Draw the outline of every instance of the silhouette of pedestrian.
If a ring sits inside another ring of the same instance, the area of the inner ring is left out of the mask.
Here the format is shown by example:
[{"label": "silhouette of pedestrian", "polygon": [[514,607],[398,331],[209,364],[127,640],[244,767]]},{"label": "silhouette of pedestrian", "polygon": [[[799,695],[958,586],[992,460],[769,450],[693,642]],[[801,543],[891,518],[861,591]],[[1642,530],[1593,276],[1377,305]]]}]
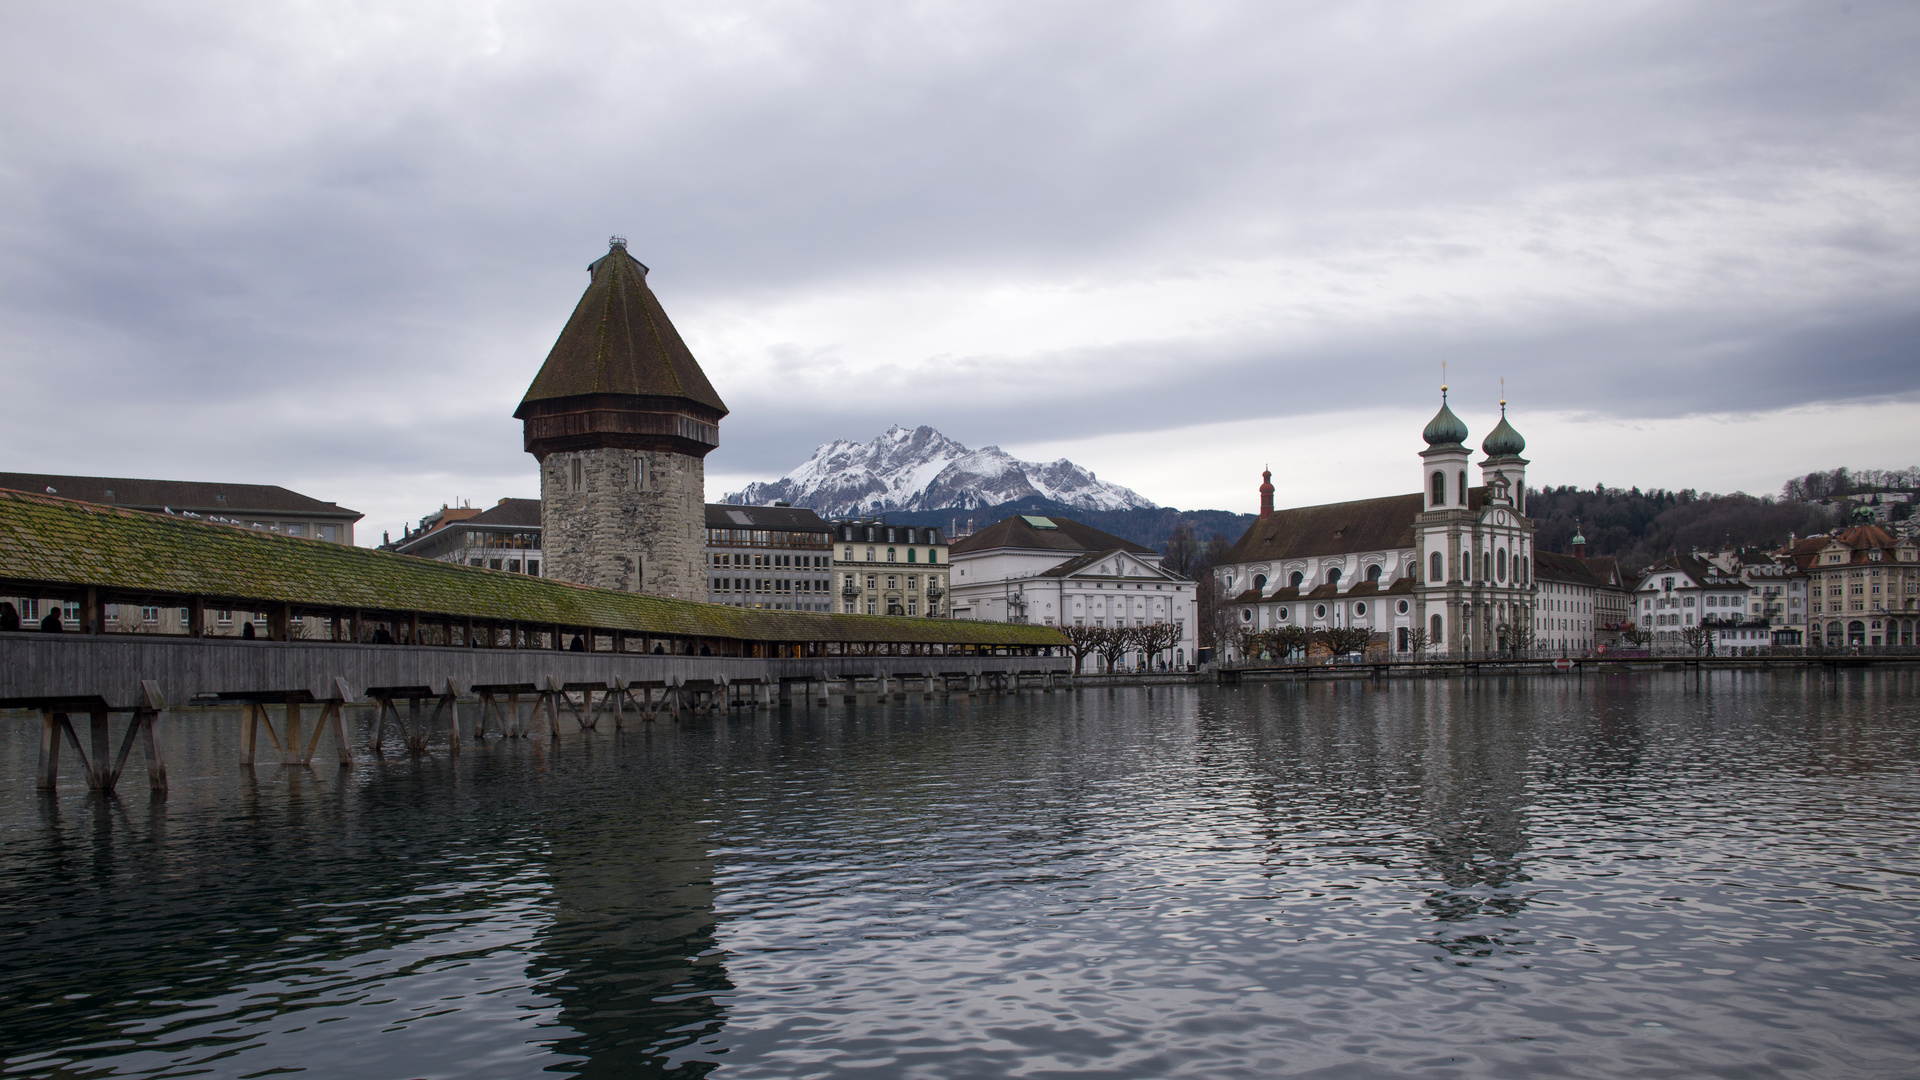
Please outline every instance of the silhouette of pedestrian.
[{"label": "silhouette of pedestrian", "polygon": [[18,611],[11,602],[0,602],[0,631],[16,631],[20,629],[21,621]]},{"label": "silhouette of pedestrian", "polygon": [[42,632],[57,633],[65,632],[60,610],[56,607],[47,614],[40,622],[40,628]]},{"label": "silhouette of pedestrian", "polygon": [[574,635],[567,650],[571,652],[582,652],[586,651],[583,639],[578,635]]},{"label": "silhouette of pedestrian", "polygon": [[252,620],[244,621],[241,638],[251,640],[256,638],[256,632]]}]

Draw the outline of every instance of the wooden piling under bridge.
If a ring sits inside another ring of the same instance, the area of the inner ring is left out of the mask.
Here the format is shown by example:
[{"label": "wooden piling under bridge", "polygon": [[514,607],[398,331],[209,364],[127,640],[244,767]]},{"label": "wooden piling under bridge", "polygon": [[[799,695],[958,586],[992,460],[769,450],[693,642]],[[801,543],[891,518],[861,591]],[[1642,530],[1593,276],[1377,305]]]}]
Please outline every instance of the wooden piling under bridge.
[{"label": "wooden piling under bridge", "polygon": [[[227,704],[242,710],[243,764],[256,764],[270,749],[282,765],[308,766],[323,747],[345,768],[353,762],[344,715],[349,704],[376,709],[374,751],[391,723],[409,752],[424,752],[439,732],[452,753],[467,739],[578,731],[725,709],[749,686],[754,702],[826,697],[830,686],[874,682],[883,696],[903,697],[909,681],[923,688],[1048,686],[1071,670],[1065,642],[1052,628],[940,619],[758,610],[626,593],[42,495],[0,490],[0,596],[80,605],[80,632],[0,631],[0,708],[35,709],[42,719],[39,787],[56,787],[62,746],[71,747],[92,789],[112,792],[138,741],[153,791],[166,790],[163,717],[180,704]],[[187,614],[184,633],[108,633],[107,606],[130,605]],[[267,633],[255,639],[210,632],[213,612],[264,613]],[[116,755],[110,730],[114,714],[128,716]],[[73,726],[77,716],[89,718],[86,746]]]}]

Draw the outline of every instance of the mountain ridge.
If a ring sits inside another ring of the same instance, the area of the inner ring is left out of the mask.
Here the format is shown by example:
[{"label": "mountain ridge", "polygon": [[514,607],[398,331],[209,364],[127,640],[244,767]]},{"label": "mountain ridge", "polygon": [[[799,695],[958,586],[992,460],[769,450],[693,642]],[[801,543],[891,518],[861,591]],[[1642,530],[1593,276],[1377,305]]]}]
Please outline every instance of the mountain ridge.
[{"label": "mountain ridge", "polygon": [[1156,504],[1128,488],[1100,480],[1092,472],[1064,458],[1045,463],[1021,461],[994,445],[974,451],[925,424],[910,430],[896,425],[866,443],[842,439],[820,445],[808,460],[773,482],[756,482],[723,497],[725,504],[762,505],[778,501],[812,509],[828,518],[888,513],[984,509],[1027,499],[1044,500],[1075,511],[1114,511],[1156,508]]}]

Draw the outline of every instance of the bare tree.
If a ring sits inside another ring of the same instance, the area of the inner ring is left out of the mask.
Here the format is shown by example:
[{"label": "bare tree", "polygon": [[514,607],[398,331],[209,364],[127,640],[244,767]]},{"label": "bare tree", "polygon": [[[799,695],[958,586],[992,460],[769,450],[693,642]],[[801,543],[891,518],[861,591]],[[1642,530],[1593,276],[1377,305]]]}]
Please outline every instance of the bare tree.
[{"label": "bare tree", "polygon": [[1303,659],[1312,642],[1312,635],[1305,627],[1291,625],[1267,631],[1268,645],[1277,659],[1285,660],[1297,653],[1301,654]]},{"label": "bare tree", "polygon": [[1204,557],[1204,549],[1189,522],[1183,521],[1174,527],[1165,542],[1161,565],[1166,569],[1183,578],[1191,578]]},{"label": "bare tree", "polygon": [[1108,673],[1113,673],[1127,652],[1132,651],[1135,646],[1135,636],[1132,630],[1123,626],[1093,628],[1098,632],[1094,651],[1105,661],[1105,668]]},{"label": "bare tree", "polygon": [[1417,657],[1423,657],[1432,646],[1428,630],[1417,627],[1411,630],[1408,637],[1409,650]]},{"label": "bare tree", "polygon": [[1073,673],[1080,674],[1084,659],[1089,655],[1096,653],[1105,628],[1077,624],[1057,628],[1069,643],[1069,649],[1073,658]]},{"label": "bare tree", "polygon": [[1313,632],[1314,640],[1328,649],[1336,658],[1356,652],[1364,652],[1372,640],[1373,635],[1370,629],[1363,627],[1332,627]]},{"label": "bare tree", "polygon": [[1530,619],[1524,619],[1508,626],[1506,633],[1506,646],[1514,655],[1530,652],[1534,645],[1536,636]]},{"label": "bare tree", "polygon": [[1687,626],[1679,634],[1681,643],[1692,649],[1696,656],[1709,644],[1712,634],[1711,629],[1703,625]]},{"label": "bare tree", "polygon": [[1621,640],[1635,648],[1643,647],[1650,640],[1650,634],[1635,623],[1629,621],[1620,632]]},{"label": "bare tree", "polygon": [[1149,667],[1160,653],[1171,651],[1179,642],[1182,636],[1181,628],[1173,623],[1163,622],[1155,622],[1134,629],[1135,642],[1148,658]]}]

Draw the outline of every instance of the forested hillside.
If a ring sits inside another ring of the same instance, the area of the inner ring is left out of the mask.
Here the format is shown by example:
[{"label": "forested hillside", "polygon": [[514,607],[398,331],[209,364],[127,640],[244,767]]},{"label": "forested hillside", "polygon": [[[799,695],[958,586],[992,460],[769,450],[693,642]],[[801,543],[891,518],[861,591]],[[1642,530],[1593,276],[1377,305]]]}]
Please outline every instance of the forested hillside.
[{"label": "forested hillside", "polygon": [[1671,491],[1661,489],[1575,488],[1562,486],[1529,491],[1527,511],[1539,524],[1536,540],[1540,550],[1565,553],[1577,526],[1587,540],[1588,555],[1618,555],[1627,567],[1640,567],[1671,551],[1718,549],[1726,544],[1776,546],[1792,535],[1804,536],[1826,530],[1836,523],[1837,508],[1814,503],[1780,502],[1739,493],[1728,495],[1701,494],[1691,489]]}]

